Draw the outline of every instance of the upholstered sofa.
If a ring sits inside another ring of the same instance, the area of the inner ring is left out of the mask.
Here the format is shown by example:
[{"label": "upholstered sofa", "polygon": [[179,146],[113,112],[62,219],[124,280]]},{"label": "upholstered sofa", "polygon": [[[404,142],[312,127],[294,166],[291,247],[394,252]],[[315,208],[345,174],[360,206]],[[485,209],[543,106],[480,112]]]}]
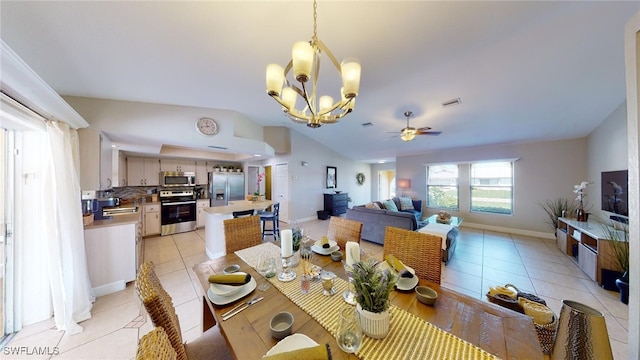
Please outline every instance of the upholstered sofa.
[{"label": "upholstered sofa", "polygon": [[420,209],[420,211],[395,211],[379,209],[370,209],[362,205],[347,209],[346,218],[359,221],[363,224],[361,239],[373,242],[380,244],[384,244],[385,231],[387,226],[397,227],[414,231],[417,227],[422,215],[421,208],[422,204],[422,200],[413,200],[414,208]]}]

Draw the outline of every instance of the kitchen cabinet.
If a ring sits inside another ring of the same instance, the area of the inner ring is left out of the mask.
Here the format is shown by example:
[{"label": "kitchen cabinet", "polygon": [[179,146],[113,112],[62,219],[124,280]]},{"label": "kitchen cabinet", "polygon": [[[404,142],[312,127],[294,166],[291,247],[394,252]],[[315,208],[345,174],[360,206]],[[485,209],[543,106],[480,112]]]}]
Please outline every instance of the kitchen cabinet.
[{"label": "kitchen cabinet", "polygon": [[204,209],[208,207],[209,207],[209,199],[201,199],[197,200],[197,210],[196,219],[197,227],[200,228],[204,227],[205,225],[206,220],[205,213]]},{"label": "kitchen cabinet", "polygon": [[212,172],[212,163],[210,163],[202,161],[196,161],[196,184],[201,185],[206,185],[208,182],[208,172]]},{"label": "kitchen cabinet", "polygon": [[158,158],[131,157],[127,157],[127,182],[128,186],[158,186],[160,181],[160,166]]},{"label": "kitchen cabinet", "polygon": [[194,160],[176,159],[160,159],[160,171],[195,172],[196,170],[196,164]]},{"label": "kitchen cabinet", "polygon": [[143,205],[143,224],[142,228],[143,236],[158,235],[161,233],[161,224],[160,203],[155,203],[153,204],[147,204]]},{"label": "kitchen cabinet", "polygon": [[126,156],[121,150],[114,149],[112,152],[112,173],[113,179],[112,183],[114,187],[122,187],[127,186],[127,167]]},{"label": "kitchen cabinet", "polygon": [[101,296],[124,289],[127,282],[134,281],[136,277],[137,238],[138,222],[131,222],[126,224],[84,229],[85,250],[87,259],[87,264],[91,285],[97,296]]},{"label": "kitchen cabinet", "polygon": [[112,156],[111,141],[102,132],[91,129],[84,128],[78,130],[80,157],[80,184],[82,190],[100,190],[109,189],[113,186],[112,181]]}]

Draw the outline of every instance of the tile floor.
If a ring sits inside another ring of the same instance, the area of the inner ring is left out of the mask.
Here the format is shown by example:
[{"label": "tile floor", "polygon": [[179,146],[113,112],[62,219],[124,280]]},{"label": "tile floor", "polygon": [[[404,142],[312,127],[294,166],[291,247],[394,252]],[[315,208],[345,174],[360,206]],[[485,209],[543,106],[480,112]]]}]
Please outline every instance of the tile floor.
[{"label": "tile floor", "polygon": [[[467,228],[462,226],[456,252],[449,264],[443,267],[442,285],[474,297],[484,299],[488,287],[509,283],[513,284],[523,291],[534,293],[545,299],[555,313],[559,315],[562,299],[573,299],[600,310],[605,314],[609,335],[616,359],[626,359],[628,319],[628,308],[617,300],[617,293],[604,290],[591,281],[571,260],[557,249],[554,241]],[[3,351],[3,359],[29,358],[34,359],[134,359],[139,338],[150,330],[152,326],[135,292],[132,282],[125,290],[98,298],[94,304],[92,312],[93,317],[81,324],[85,329],[82,333],[72,336],[56,330],[52,319],[28,326],[15,335]],[[205,253],[204,229],[193,232],[145,239],[145,260],[153,261],[163,285],[173,298],[179,318],[185,341],[189,341],[201,335],[201,288],[192,271],[192,265],[207,260]],[[310,235],[316,238],[326,233],[328,221],[315,220],[299,224]],[[382,247],[363,240],[362,247],[368,252],[380,258],[382,254]],[[6,351],[26,347],[30,349],[39,348],[41,354],[11,355]]]}]

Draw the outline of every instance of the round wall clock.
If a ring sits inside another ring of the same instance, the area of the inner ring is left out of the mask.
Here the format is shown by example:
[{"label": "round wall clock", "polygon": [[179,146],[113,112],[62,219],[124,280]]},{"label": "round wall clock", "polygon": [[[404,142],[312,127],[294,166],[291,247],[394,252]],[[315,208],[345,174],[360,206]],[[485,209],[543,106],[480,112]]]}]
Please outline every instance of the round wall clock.
[{"label": "round wall clock", "polygon": [[196,124],[196,130],[200,133],[204,135],[210,136],[214,135],[218,133],[218,128],[217,124],[213,119],[205,117],[204,117],[197,120],[195,126]]}]

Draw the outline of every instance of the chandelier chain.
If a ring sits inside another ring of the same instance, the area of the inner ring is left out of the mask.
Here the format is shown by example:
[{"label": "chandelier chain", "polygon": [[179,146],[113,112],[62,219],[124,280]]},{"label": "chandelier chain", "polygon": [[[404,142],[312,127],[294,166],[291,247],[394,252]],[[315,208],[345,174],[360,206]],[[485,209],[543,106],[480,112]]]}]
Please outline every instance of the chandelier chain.
[{"label": "chandelier chain", "polygon": [[314,0],[313,8],[314,10],[314,14],[313,16],[314,24],[313,41],[315,42],[317,39],[317,1]]}]

